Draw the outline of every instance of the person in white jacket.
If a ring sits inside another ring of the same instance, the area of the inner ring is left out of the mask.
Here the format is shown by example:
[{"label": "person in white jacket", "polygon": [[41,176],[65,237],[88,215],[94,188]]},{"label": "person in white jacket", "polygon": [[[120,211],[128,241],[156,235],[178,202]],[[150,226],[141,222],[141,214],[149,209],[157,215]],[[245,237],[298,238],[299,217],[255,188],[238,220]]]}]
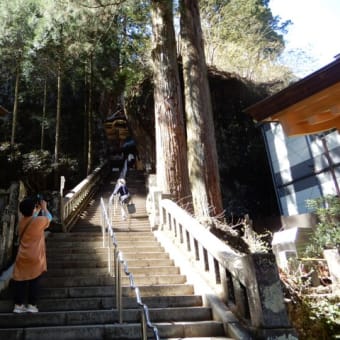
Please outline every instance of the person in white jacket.
[{"label": "person in white jacket", "polygon": [[127,205],[131,197],[124,178],[119,178],[116,185],[114,190],[113,195],[118,195],[121,211],[121,215],[123,220],[126,220],[127,214]]}]

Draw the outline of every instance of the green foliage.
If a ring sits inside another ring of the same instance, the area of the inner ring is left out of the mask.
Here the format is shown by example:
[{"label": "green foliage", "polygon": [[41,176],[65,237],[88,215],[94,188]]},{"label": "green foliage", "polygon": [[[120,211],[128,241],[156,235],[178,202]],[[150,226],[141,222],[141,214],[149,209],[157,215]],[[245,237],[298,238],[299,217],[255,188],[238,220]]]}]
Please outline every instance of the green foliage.
[{"label": "green foliage", "polygon": [[318,216],[318,222],[311,238],[310,244],[306,248],[305,252],[307,256],[323,257],[322,253],[323,249],[339,247],[340,243],[340,201],[339,197],[333,196],[328,196],[306,201],[306,206]]},{"label": "green foliage", "polygon": [[60,158],[57,166],[58,166],[60,170],[59,173],[66,176],[77,173],[78,169],[78,161],[72,158],[65,156],[67,155],[62,155]]},{"label": "green foliage", "polygon": [[290,317],[294,327],[298,333],[299,339],[304,340],[315,339],[315,335],[317,334],[319,339],[335,339],[336,334],[339,334],[340,317],[339,298],[336,299],[325,296],[316,296],[312,297],[307,295],[298,299],[293,305],[289,306],[290,313],[291,313]]},{"label": "green foliage", "polygon": [[21,145],[15,144],[11,146],[9,142],[4,142],[0,144],[0,188],[8,188],[11,182],[15,180],[19,177],[20,173],[20,169],[22,164],[21,153],[20,148],[21,150]]},{"label": "green foliage", "polygon": [[[40,146],[41,125],[44,124],[44,148],[53,151],[56,137],[60,135],[60,151],[78,158],[78,164],[84,164],[87,153],[86,128],[89,124],[84,117],[89,109],[89,101],[90,86],[92,95],[91,107],[93,114],[102,113],[101,119],[110,114],[115,101],[132,88],[149,66],[148,62],[150,38],[149,2],[127,0],[120,2],[90,0],[86,1],[76,0],[71,1],[55,0],[0,0],[0,19],[2,23],[0,30],[0,104],[10,110],[13,106],[14,83],[16,72],[20,67],[19,105],[16,122],[17,141],[23,144],[22,153],[30,153]],[[57,90],[57,76],[60,65],[62,74],[61,119],[60,134],[55,129],[59,123],[56,118]],[[12,116],[0,122],[1,141],[7,141],[10,137],[10,123]],[[25,160],[25,170],[20,172],[26,175],[34,170],[33,154]],[[47,84],[47,105],[43,112],[43,102],[45,83]],[[98,138],[99,133],[92,131],[91,138]],[[20,163],[15,173],[19,174]],[[93,145],[99,144],[94,139]]]},{"label": "green foliage", "polygon": [[333,339],[333,335],[337,334],[340,326],[340,297],[336,294],[329,294],[329,290],[325,287],[311,287],[311,276],[306,276],[306,267],[298,258],[290,258],[289,261],[288,271],[281,271],[280,275],[285,288],[284,290],[288,304],[287,305],[289,316],[293,326],[297,331],[300,340],[305,340],[314,339],[317,333],[319,339]]},{"label": "green foliage", "polygon": [[33,151],[23,155],[22,158],[23,158],[22,169],[24,175],[39,174],[46,175],[51,173],[52,171],[52,159],[51,155],[48,151],[44,150],[35,150]]},{"label": "green foliage", "polygon": [[276,79],[288,78],[292,75],[288,69],[278,63],[278,58],[284,48],[284,43],[283,36],[291,21],[281,23],[280,18],[273,16],[266,0],[200,0],[202,23],[202,27],[205,39],[205,45],[207,60],[208,64],[214,65],[221,69],[231,72],[234,72],[246,78],[258,81],[272,81]]},{"label": "green foliage", "polygon": [[[289,284],[291,293],[290,299],[295,296],[295,301],[289,308],[294,327],[297,329],[300,339],[312,339],[317,333],[320,339],[330,339],[339,331],[340,323],[340,300],[338,295],[334,294],[319,294],[317,290],[310,285],[311,276],[306,281],[306,270],[315,270],[319,273],[316,262],[311,260],[303,263],[296,259],[290,259],[290,272],[287,272],[286,282]],[[331,196],[328,196],[306,201],[307,207],[318,216],[318,222],[305,251],[305,257],[313,257],[322,258],[324,249],[329,248],[338,247],[340,243],[340,218],[340,201],[338,197]]]},{"label": "green foliage", "polygon": [[310,299],[306,298],[307,302],[310,307],[310,319],[315,322],[319,322],[327,325],[327,328],[330,328],[330,331],[333,331],[336,326],[336,324],[340,324],[340,298],[339,301],[331,301],[327,298],[321,299]]},{"label": "green foliage", "polygon": [[31,0],[14,0],[12,1],[0,0],[0,18],[1,22],[0,31],[0,49],[1,57],[7,60],[8,64],[26,59],[31,48],[39,15],[39,10],[37,1]]},{"label": "green foliage", "polygon": [[7,188],[12,181],[22,180],[31,192],[36,192],[51,189],[53,186],[53,177],[55,172],[66,177],[69,184],[75,185],[82,178],[78,178],[79,168],[78,160],[69,157],[65,155],[61,156],[58,164],[55,164],[51,152],[44,150],[35,150],[24,153],[22,152],[24,148],[23,145],[15,144],[12,147],[9,142],[0,143],[0,188]]}]

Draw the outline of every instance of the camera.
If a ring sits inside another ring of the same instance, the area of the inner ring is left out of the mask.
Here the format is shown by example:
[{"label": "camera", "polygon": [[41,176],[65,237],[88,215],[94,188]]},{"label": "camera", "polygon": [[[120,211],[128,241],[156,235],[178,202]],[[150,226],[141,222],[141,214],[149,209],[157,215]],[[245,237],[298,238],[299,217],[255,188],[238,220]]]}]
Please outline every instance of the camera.
[{"label": "camera", "polygon": [[44,199],[42,194],[37,194],[35,198],[36,204],[40,204],[40,202]]}]

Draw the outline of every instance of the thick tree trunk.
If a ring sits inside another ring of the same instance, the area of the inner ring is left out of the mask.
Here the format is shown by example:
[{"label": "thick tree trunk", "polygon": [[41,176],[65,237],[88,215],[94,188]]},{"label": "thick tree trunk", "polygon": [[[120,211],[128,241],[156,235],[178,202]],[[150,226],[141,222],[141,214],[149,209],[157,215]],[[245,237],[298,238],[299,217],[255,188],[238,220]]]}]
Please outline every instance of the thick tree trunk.
[{"label": "thick tree trunk", "polygon": [[215,135],[207,70],[204,53],[203,42],[198,4],[198,0],[182,0],[181,7],[181,36],[185,101],[185,106],[187,121],[187,135],[189,174],[193,199],[194,209],[196,216],[213,216],[222,212],[223,210],[220,187],[220,182]]},{"label": "thick tree trunk", "polygon": [[161,1],[152,0],[152,9],[153,45],[152,55],[153,67],[155,114],[156,142],[156,159],[157,179],[158,185],[165,193],[169,193],[177,200],[187,201],[190,197],[190,193],[187,163],[187,151],[183,110],[176,52],[175,34],[173,24],[172,5],[172,1]]}]

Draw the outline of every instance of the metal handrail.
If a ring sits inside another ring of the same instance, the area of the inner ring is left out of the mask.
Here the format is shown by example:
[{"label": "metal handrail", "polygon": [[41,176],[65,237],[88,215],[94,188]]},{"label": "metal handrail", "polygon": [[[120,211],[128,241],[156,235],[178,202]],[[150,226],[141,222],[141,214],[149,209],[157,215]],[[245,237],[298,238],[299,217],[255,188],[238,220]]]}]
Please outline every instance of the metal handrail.
[{"label": "metal handrail", "polygon": [[108,212],[110,221],[112,221],[116,211],[118,207],[118,202],[119,200],[117,195],[115,195],[112,193],[109,199],[108,204]]},{"label": "metal handrail", "polygon": [[124,164],[122,170],[120,174],[120,178],[124,178],[125,179],[127,171],[127,159],[125,159]]},{"label": "metal handrail", "polygon": [[[123,266],[124,272],[129,278],[130,286],[135,292],[137,303],[141,308],[142,312],[141,328],[142,330],[142,339],[147,340],[147,331],[146,327],[152,329],[154,336],[156,340],[160,340],[157,327],[151,323],[149,314],[149,310],[146,304],[143,303],[141,297],[139,288],[135,285],[134,280],[133,274],[129,271],[127,262],[124,260],[123,253],[119,249],[116,237],[112,227],[111,218],[110,220],[105,205],[104,200],[105,199],[101,198],[101,208],[102,212],[101,217],[102,218],[101,222],[103,233],[107,232],[108,237],[107,241],[108,241],[107,247],[109,248],[108,255],[109,260],[108,265],[108,269],[111,274],[112,270],[111,251],[111,246],[114,245],[114,269],[115,275],[116,297],[116,307],[118,311],[119,315],[119,323],[123,323],[123,310],[122,295],[121,274],[122,264]],[[103,237],[103,246],[105,246],[105,237]],[[111,243],[109,238],[111,238]]]}]

